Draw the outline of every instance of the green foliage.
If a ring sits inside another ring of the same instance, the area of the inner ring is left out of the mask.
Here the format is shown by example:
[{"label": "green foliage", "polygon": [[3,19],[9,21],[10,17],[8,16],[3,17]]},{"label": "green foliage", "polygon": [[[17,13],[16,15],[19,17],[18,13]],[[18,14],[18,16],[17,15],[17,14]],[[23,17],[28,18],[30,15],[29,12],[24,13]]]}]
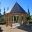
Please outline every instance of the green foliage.
[{"label": "green foliage", "polygon": [[4,16],[2,14],[0,17],[0,23],[3,23],[4,21]]},{"label": "green foliage", "polygon": [[31,16],[27,16],[26,18],[27,20],[31,20]]},{"label": "green foliage", "polygon": [[31,16],[31,21],[32,19],[32,14]]}]

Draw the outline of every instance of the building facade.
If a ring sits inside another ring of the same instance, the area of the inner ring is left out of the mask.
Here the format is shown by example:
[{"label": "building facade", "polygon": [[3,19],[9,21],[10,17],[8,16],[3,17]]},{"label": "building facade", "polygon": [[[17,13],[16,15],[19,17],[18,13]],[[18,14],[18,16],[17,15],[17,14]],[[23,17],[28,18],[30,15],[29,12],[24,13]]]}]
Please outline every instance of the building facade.
[{"label": "building facade", "polygon": [[27,19],[26,20],[27,14],[23,8],[17,3],[16,2],[12,9],[10,13],[5,14],[4,18],[5,16],[6,25],[10,25],[10,27],[12,23],[19,23],[23,24],[28,22],[26,21]]}]

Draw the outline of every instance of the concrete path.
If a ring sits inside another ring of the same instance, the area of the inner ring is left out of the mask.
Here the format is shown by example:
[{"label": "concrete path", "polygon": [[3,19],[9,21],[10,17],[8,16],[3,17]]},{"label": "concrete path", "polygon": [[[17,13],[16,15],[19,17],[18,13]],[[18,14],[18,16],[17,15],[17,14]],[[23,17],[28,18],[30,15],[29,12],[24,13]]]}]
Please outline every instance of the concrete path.
[{"label": "concrete path", "polygon": [[0,26],[3,31],[4,32],[28,32],[26,31],[15,28],[14,30],[12,27],[12,30],[10,26],[6,27],[5,25],[0,25]]}]

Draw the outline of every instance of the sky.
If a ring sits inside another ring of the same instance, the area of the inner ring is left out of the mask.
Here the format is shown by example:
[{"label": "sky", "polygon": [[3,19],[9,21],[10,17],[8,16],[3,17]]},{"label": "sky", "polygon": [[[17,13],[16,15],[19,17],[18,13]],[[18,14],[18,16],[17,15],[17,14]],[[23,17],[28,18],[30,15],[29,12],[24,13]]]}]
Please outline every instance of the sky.
[{"label": "sky", "polygon": [[0,0],[0,4],[1,14],[3,14],[4,10],[5,7],[5,12],[8,13],[9,13],[15,4],[17,2],[27,13],[29,8],[30,14],[31,16],[32,14],[32,0]]}]

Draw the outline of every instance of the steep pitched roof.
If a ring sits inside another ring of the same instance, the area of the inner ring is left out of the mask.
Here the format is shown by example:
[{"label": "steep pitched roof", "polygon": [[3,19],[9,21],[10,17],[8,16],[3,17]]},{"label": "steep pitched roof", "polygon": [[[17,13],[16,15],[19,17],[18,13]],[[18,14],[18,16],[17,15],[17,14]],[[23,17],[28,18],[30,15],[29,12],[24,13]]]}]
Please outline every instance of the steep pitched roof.
[{"label": "steep pitched roof", "polygon": [[13,8],[12,7],[11,13],[26,13],[24,9],[17,3],[16,2]]}]

